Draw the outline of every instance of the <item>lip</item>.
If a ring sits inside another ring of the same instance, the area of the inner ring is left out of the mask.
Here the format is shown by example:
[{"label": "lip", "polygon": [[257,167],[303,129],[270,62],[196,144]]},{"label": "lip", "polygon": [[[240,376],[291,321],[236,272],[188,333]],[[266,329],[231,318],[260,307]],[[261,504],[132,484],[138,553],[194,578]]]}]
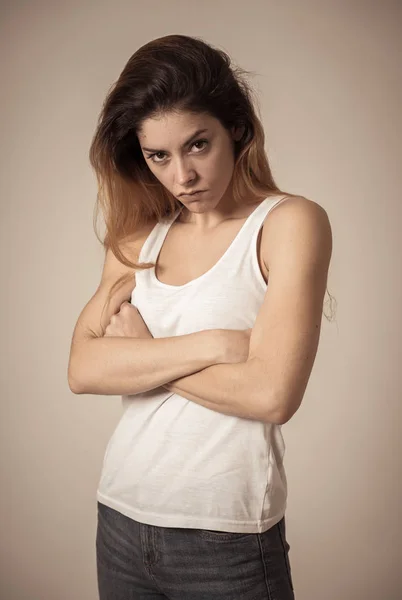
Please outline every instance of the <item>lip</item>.
[{"label": "lip", "polygon": [[205,192],[207,190],[201,190],[186,194],[181,194],[181,197],[189,198],[196,197]]}]

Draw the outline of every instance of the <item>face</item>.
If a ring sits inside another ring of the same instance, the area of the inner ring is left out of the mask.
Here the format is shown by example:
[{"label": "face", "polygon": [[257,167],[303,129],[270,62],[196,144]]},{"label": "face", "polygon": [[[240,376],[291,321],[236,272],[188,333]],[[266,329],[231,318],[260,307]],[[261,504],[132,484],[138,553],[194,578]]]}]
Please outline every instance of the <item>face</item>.
[{"label": "face", "polygon": [[[144,158],[149,168],[162,185],[186,207],[193,212],[213,210],[222,202],[229,201],[230,184],[234,168],[234,149],[233,140],[238,138],[239,132],[228,132],[217,119],[209,115],[172,112],[163,116],[146,120],[137,134]],[[183,196],[184,193],[189,193],[203,189],[203,192],[194,196]]]}]

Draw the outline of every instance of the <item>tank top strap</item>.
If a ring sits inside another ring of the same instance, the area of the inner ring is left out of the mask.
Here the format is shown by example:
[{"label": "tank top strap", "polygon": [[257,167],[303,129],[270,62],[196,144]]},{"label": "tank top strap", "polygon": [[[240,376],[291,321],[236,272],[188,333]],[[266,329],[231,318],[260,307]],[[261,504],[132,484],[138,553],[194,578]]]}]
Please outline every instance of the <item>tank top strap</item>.
[{"label": "tank top strap", "polygon": [[237,253],[242,245],[245,249],[253,251],[254,246],[254,242],[268,213],[279,203],[289,197],[289,196],[285,194],[274,196],[270,196],[261,202],[247,218],[234,240],[231,246],[234,248]]},{"label": "tank top strap", "polygon": [[[227,254],[230,254],[229,250],[239,249],[239,245],[245,245],[249,247],[254,238],[258,233],[265,218],[272,208],[288,197],[285,193],[274,197],[270,196],[261,202],[248,217],[233,241],[228,250]],[[171,226],[184,208],[180,207],[173,216],[157,223],[146,239],[141,249],[139,257],[139,262],[151,262],[156,263],[158,257],[162,246],[169,230]]]},{"label": "tank top strap", "polygon": [[263,207],[259,216],[257,222],[262,224],[262,223],[269,212],[277,205],[285,199],[289,198],[288,194],[281,194],[271,197],[267,197],[262,203]]}]

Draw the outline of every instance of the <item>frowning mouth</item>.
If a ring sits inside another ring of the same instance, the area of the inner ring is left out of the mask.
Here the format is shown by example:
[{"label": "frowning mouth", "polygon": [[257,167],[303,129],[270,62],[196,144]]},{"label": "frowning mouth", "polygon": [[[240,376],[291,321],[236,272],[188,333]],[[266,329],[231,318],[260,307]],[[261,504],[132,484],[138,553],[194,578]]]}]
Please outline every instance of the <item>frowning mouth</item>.
[{"label": "frowning mouth", "polygon": [[207,190],[200,190],[195,192],[187,194],[181,194],[181,197],[187,198],[189,199],[193,198],[197,198],[197,197],[202,194]]}]

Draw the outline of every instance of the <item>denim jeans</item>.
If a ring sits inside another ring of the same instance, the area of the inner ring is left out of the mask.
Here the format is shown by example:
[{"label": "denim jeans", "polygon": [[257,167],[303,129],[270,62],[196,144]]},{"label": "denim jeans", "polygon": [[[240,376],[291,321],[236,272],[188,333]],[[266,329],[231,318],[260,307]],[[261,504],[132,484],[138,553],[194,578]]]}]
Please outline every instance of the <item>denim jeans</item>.
[{"label": "denim jeans", "polygon": [[294,600],[294,595],[288,554],[290,545],[286,542],[285,518],[264,533],[227,533],[213,530],[161,527],[140,523],[98,502],[96,549],[98,587],[100,600],[283,600]]}]

